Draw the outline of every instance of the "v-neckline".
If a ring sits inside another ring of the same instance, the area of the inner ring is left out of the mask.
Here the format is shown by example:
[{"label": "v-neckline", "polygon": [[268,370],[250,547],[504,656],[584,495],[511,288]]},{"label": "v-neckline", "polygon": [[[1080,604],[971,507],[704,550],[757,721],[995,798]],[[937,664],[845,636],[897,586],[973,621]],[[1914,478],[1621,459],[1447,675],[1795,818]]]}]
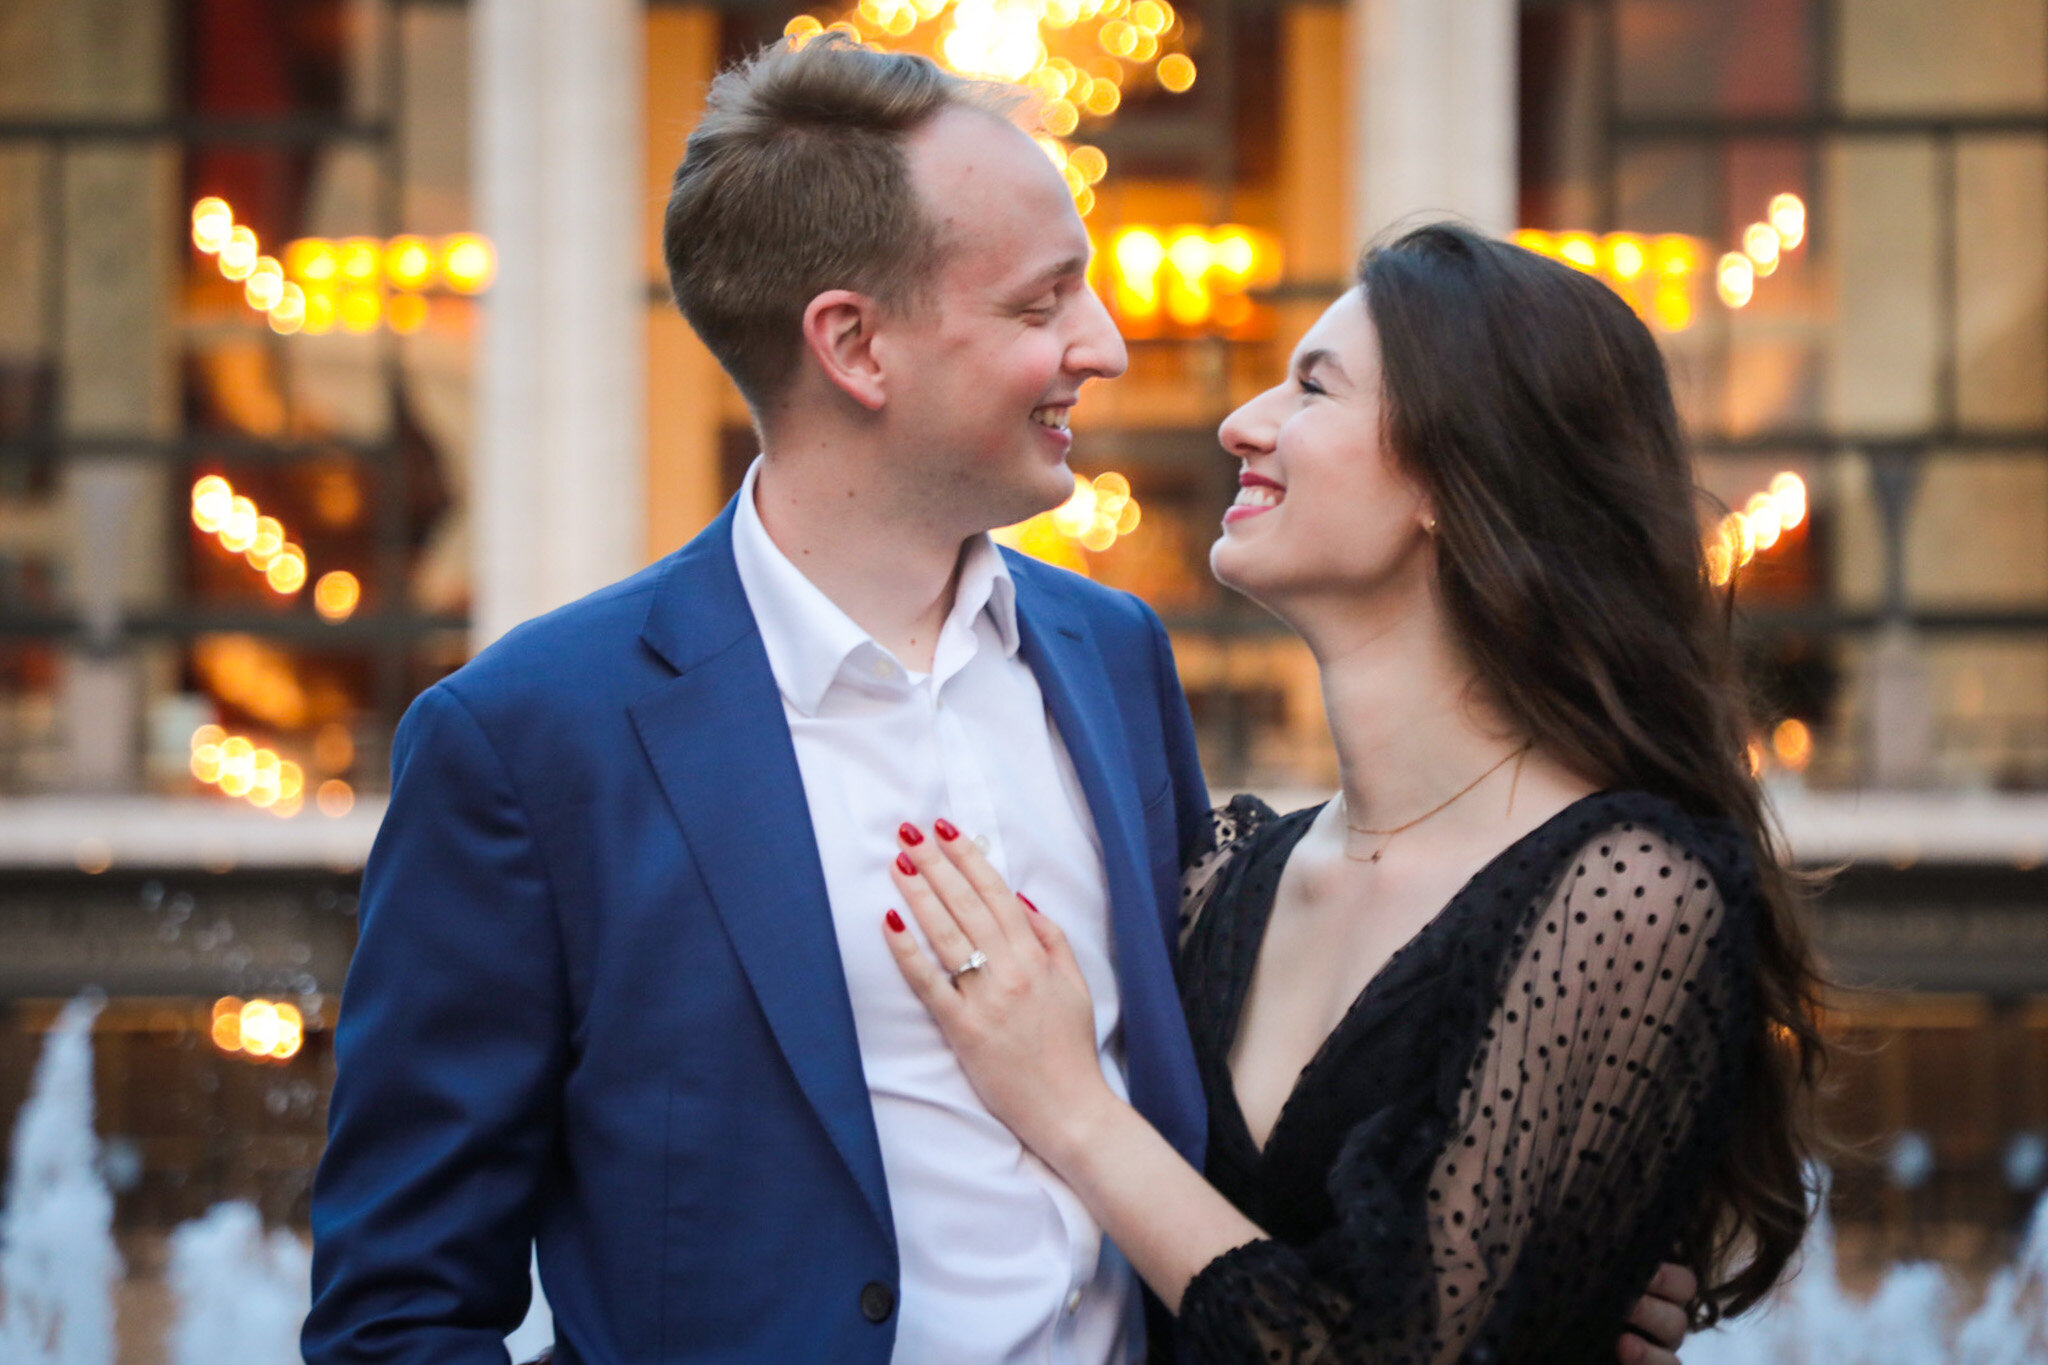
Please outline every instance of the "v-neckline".
[{"label": "v-neckline", "polygon": [[1311,1077],[1375,992],[1375,988],[1468,897],[1469,893],[1516,851],[1589,803],[1616,793],[1606,788],[1574,799],[1535,827],[1517,837],[1471,874],[1415,933],[1402,943],[1362,986],[1338,1020],[1301,1067],[1262,1143],[1253,1138],[1239,1098],[1232,1059],[1242,1020],[1287,861],[1327,801],[1284,817],[1269,829],[1298,818],[1300,824],[1266,847],[1248,851],[1255,858],[1279,858],[1280,866],[1271,890],[1254,909],[1257,923],[1243,926],[1251,949],[1251,966],[1234,985],[1219,1055],[1223,1091],[1228,1097],[1227,1113],[1258,1165],[1265,1165]]}]

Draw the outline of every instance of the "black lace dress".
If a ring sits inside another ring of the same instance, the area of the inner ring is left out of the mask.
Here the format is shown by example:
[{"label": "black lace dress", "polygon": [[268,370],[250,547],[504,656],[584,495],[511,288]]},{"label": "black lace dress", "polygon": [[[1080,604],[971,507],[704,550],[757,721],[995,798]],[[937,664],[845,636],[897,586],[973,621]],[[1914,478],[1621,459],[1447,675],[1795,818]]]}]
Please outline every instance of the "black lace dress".
[{"label": "black lace dress", "polygon": [[1751,862],[1737,830],[1640,792],[1613,792],[1578,801],[1495,857],[1370,981],[1300,1076],[1261,1152],[1238,1107],[1227,1061],[1282,870],[1316,809],[1279,817],[1248,796],[1219,811],[1217,850],[1188,874],[1180,984],[1209,1103],[1208,1179],[1271,1236],[1214,1259],[1187,1287],[1176,1333],[1184,1361],[1391,1365],[1395,1362],[1611,1362],[1627,1311],[1691,1224],[1701,1177],[1722,1146],[1753,1029],[1754,932],[1760,906]]}]

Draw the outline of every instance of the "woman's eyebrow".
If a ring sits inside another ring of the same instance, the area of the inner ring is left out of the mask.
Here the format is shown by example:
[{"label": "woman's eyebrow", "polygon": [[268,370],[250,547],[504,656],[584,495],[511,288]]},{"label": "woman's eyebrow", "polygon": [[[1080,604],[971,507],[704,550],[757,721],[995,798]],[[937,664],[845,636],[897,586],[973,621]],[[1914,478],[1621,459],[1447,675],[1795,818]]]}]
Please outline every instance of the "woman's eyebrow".
[{"label": "woman's eyebrow", "polygon": [[1303,353],[1296,361],[1294,368],[1296,374],[1305,376],[1319,366],[1323,367],[1344,382],[1349,383],[1349,378],[1341,364],[1330,350],[1322,348],[1316,348]]}]

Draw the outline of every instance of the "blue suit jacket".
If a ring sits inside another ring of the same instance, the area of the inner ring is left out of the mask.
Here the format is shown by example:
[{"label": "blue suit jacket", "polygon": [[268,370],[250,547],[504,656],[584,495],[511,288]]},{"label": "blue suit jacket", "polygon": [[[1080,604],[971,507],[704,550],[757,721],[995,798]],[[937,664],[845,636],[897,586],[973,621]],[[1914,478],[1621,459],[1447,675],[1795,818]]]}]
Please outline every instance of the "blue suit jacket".
[{"label": "blue suit jacket", "polygon": [[[651,569],[516,630],[414,702],[395,738],[392,800],[363,879],[361,935],[339,1016],[329,1138],[313,1195],[314,1301],[303,1339],[308,1362],[496,1362],[528,1303],[528,1244],[536,1239],[564,1362],[887,1362],[896,1314],[869,1320],[899,1279],[889,1198],[802,783],[776,686],[732,559],[730,506],[700,537]],[[1170,968],[1180,863],[1206,833],[1207,804],[1186,709],[1160,623],[1140,601],[1013,555],[1022,645],[1086,792],[1107,865],[1132,1101],[1191,1161],[1201,1161],[1204,1107]]]}]

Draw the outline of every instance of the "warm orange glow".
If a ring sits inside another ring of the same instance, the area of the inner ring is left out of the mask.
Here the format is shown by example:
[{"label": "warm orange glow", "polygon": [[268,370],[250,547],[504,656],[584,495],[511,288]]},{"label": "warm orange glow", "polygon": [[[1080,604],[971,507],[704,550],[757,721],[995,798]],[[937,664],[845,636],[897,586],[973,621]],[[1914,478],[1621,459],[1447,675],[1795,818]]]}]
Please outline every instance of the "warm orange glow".
[{"label": "warm orange glow", "polygon": [[399,293],[392,296],[386,309],[386,317],[389,325],[393,331],[402,334],[410,334],[418,331],[427,320],[428,308],[425,298],[415,293]]},{"label": "warm orange glow", "polygon": [[274,306],[282,296],[284,282],[282,267],[273,257],[262,255],[256,259],[244,283],[244,297],[249,306],[259,312],[266,312]]},{"label": "warm orange glow", "polygon": [[344,329],[353,333],[365,333],[374,330],[382,314],[382,300],[374,289],[357,287],[343,290],[339,299],[339,318]]},{"label": "warm orange glow", "polygon": [[1603,255],[1613,276],[1624,282],[1632,281],[1642,274],[1648,260],[1643,241],[1633,234],[1614,233],[1603,240]]},{"label": "warm orange glow", "polygon": [[321,727],[315,736],[313,755],[315,764],[322,772],[337,773],[346,771],[354,762],[355,748],[353,740],[347,727],[339,723],[330,723]]},{"label": "warm orange glow", "polygon": [[245,553],[255,542],[258,532],[258,514],[255,504],[245,496],[235,495],[231,499],[228,512],[217,535],[223,547],[234,553]]},{"label": "warm orange glow", "polygon": [[1567,232],[1557,237],[1557,254],[1559,259],[1583,272],[1593,272],[1597,269],[1600,257],[1598,240],[1590,234],[1581,232]]},{"label": "warm orange glow", "polygon": [[1777,725],[1772,732],[1771,747],[1780,764],[1794,772],[1803,772],[1808,766],[1813,755],[1814,743],[1812,732],[1805,723],[1795,718],[1788,718]]},{"label": "warm orange glow", "polygon": [[337,273],[342,281],[360,286],[373,284],[378,280],[382,254],[380,243],[376,239],[368,237],[352,237],[341,242],[337,249]]},{"label": "warm orange glow", "polygon": [[433,253],[425,239],[414,235],[400,235],[389,240],[384,249],[384,274],[391,284],[402,290],[417,291],[430,281],[433,271]]},{"label": "warm orange glow", "polygon": [[191,215],[191,231],[193,243],[198,250],[209,255],[218,253],[227,243],[233,228],[233,216],[229,204],[217,197],[209,196],[199,200],[194,204]]},{"label": "warm orange glow", "polygon": [[449,287],[460,293],[471,294],[480,292],[488,286],[495,274],[495,257],[490,243],[482,237],[472,234],[458,234],[444,239],[441,245],[440,274]]},{"label": "warm orange glow", "polygon": [[1093,185],[1102,180],[1108,169],[1107,156],[1097,147],[1085,145],[1073,148],[1067,163],[1079,173],[1086,184]]},{"label": "warm orange glow", "polygon": [[1747,744],[1745,750],[1745,757],[1752,776],[1760,776],[1763,772],[1765,756],[1765,748],[1760,740],[1752,738]]},{"label": "warm orange glow", "polygon": [[1191,58],[1182,53],[1170,53],[1160,58],[1156,68],[1156,76],[1161,86],[1173,93],[1183,93],[1190,89],[1197,76],[1197,69]]},{"label": "warm orange glow", "polygon": [[1742,249],[1752,262],[1758,275],[1767,276],[1775,271],[1781,254],[1781,236],[1771,224],[1758,221],[1745,229],[1742,241]]},{"label": "warm orange glow", "polygon": [[353,809],[354,795],[352,787],[345,781],[338,779],[330,779],[321,783],[316,793],[316,802],[321,813],[331,818],[337,818],[347,814]]},{"label": "warm orange glow", "polygon": [[1803,200],[1797,194],[1786,192],[1774,196],[1769,205],[1768,214],[1770,224],[1778,233],[1783,250],[1797,249],[1804,241],[1807,214]]},{"label": "warm orange glow", "polygon": [[306,296],[301,286],[297,282],[287,281],[281,285],[279,298],[269,309],[268,320],[272,330],[282,335],[291,335],[303,329],[307,318]]},{"label": "warm orange glow", "polygon": [[284,545],[284,529],[275,517],[260,514],[256,519],[254,537],[246,552],[246,557],[253,567],[262,569],[274,558]]},{"label": "warm orange glow", "polygon": [[1807,513],[1806,492],[1803,480],[1788,470],[1774,476],[1765,490],[1751,495],[1739,509],[1723,516],[1707,539],[1703,549],[1711,583],[1722,587],[1758,554],[1772,550],[1784,535],[1802,523]]},{"label": "warm orange glow", "polygon": [[1717,291],[1722,302],[1730,308],[1738,309],[1747,305],[1753,296],[1755,281],[1755,266],[1747,256],[1738,252],[1727,252],[1719,259],[1716,272]]},{"label": "warm orange glow", "polygon": [[233,491],[228,481],[218,475],[207,475],[196,480],[191,490],[191,518],[195,527],[205,533],[212,534],[219,532],[232,510]]},{"label": "warm orange glow", "polygon": [[1281,266],[1280,245],[1268,235],[1234,223],[1213,227],[1179,226],[1163,234],[1147,225],[1128,225],[1113,236],[1107,256],[1110,278],[1109,301],[1114,312],[1129,322],[1145,323],[1163,312],[1177,327],[1241,325],[1251,314],[1242,292],[1270,284],[1278,278]]},{"label": "warm orange glow", "polygon": [[346,620],[357,608],[361,595],[360,583],[355,575],[345,570],[334,570],[322,575],[315,584],[314,599],[316,609],[323,618],[331,622]]},{"label": "warm orange glow", "polygon": [[265,568],[266,579],[270,587],[279,594],[289,596],[303,589],[307,575],[307,565],[303,552],[298,546],[287,543]]},{"label": "warm orange glow", "polygon": [[304,331],[312,335],[323,335],[331,331],[335,323],[337,311],[335,295],[331,289],[319,288],[308,292],[306,296]]},{"label": "warm orange glow", "polygon": [[210,1032],[213,1043],[224,1052],[243,1054],[253,1059],[282,1061],[291,1059],[302,1049],[304,1040],[304,1016],[294,1004],[258,998],[246,1000],[229,996],[217,1000],[213,1006]]},{"label": "warm orange glow", "polygon": [[294,280],[311,285],[327,285],[333,282],[338,272],[338,253],[333,243],[321,238],[303,238],[287,243],[283,258],[287,275]]},{"label": "warm orange glow", "polygon": [[225,1052],[240,1052],[243,1046],[240,1025],[240,1014],[246,1002],[237,997],[227,996],[217,1000],[212,1009],[211,1034],[213,1042]]},{"label": "warm orange glow", "polygon": [[229,280],[238,282],[246,278],[254,267],[258,254],[257,240],[252,230],[243,225],[235,225],[218,253],[217,260],[220,273]]},{"label": "warm orange glow", "polygon": [[211,786],[219,780],[221,769],[221,749],[218,742],[202,742],[193,744],[189,766],[194,779]]},{"label": "warm orange glow", "polygon": [[1778,540],[1782,529],[1776,504],[1768,492],[1759,492],[1747,500],[1743,512],[1746,522],[1750,526],[1757,550],[1761,552],[1772,548]]},{"label": "warm orange glow", "polygon": [[1807,491],[1803,480],[1796,474],[1786,471],[1774,476],[1769,485],[1769,494],[1776,506],[1781,529],[1785,531],[1792,530],[1804,521],[1807,513]]}]

